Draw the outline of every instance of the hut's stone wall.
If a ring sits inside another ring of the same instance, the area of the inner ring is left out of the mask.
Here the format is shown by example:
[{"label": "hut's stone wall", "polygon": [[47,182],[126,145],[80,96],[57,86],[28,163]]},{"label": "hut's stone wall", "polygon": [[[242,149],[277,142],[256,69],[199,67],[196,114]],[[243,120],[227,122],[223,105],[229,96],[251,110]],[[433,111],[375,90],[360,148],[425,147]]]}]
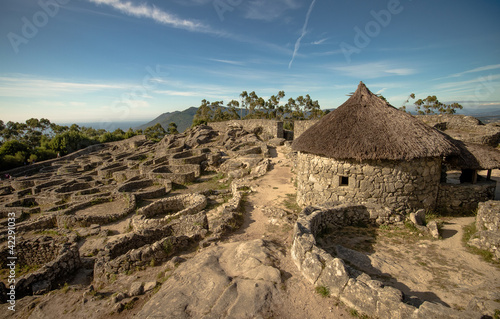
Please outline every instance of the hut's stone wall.
[{"label": "hut's stone wall", "polygon": [[262,129],[262,133],[266,135],[270,138],[283,138],[284,136],[283,122],[273,120],[255,119],[249,120],[236,120],[221,122],[212,122],[207,124],[215,130],[221,132],[225,132],[229,127],[233,126],[241,127],[245,130],[250,131],[261,128]]},{"label": "hut's stone wall", "polygon": [[297,203],[302,206],[320,204],[326,202],[342,201],[377,204],[387,207],[397,212],[408,212],[422,208],[434,208],[438,192],[441,170],[441,160],[436,158],[419,159],[411,161],[369,161],[359,162],[352,160],[337,160],[299,152],[296,163],[297,179]]},{"label": "hut's stone wall", "polygon": [[474,211],[478,208],[478,203],[494,199],[496,186],[496,181],[483,181],[476,184],[470,184],[466,183],[462,184],[457,184],[443,183],[439,185],[439,191],[437,201],[437,209],[449,213],[453,212],[456,213],[470,213]]},{"label": "hut's stone wall", "polygon": [[293,138],[296,139],[308,129],[319,121],[319,119],[316,119],[312,120],[308,120],[298,121],[294,121],[294,125]]}]

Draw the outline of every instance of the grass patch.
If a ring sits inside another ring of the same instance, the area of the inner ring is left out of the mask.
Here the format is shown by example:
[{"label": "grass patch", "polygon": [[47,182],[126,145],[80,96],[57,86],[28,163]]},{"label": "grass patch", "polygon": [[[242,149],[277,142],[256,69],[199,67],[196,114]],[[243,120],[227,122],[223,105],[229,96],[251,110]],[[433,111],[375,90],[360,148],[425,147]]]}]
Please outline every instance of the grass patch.
[{"label": "grass patch", "polygon": [[124,306],[124,310],[129,310],[133,309],[134,305],[136,301],[136,299],[132,299],[132,300],[125,304]]},{"label": "grass patch", "polygon": [[317,293],[324,298],[326,298],[330,296],[330,291],[328,287],[324,286],[317,286],[315,289],[316,293]]},{"label": "grass patch", "polygon": [[70,287],[69,289],[69,284],[66,282],[61,289],[61,291],[65,294],[69,291]]},{"label": "grass patch", "polygon": [[468,245],[469,240],[472,238],[477,231],[476,223],[474,221],[474,223],[467,225],[463,227],[463,233],[462,242],[468,251],[474,254],[478,255],[485,261],[489,263],[496,264],[500,264],[500,262],[494,260],[493,258],[493,254],[492,252]]},{"label": "grass patch", "polygon": [[297,203],[297,194],[287,194],[285,195],[286,197],[284,201],[283,200],[283,205],[284,205],[286,209],[290,210],[294,213],[298,215],[301,211],[302,210],[300,206]]},{"label": "grass patch", "polygon": [[164,240],[162,247],[164,251],[167,255],[167,256],[171,254],[173,250],[173,246],[170,240],[166,240],[165,242]]},{"label": "grass patch", "polygon": [[34,233],[43,235],[60,236],[65,236],[57,231],[53,230],[44,230],[42,231],[37,231]]},{"label": "grass patch", "polygon": [[410,221],[409,222],[408,220],[404,222],[404,225],[407,230],[413,233],[418,233],[420,232],[416,226]]}]

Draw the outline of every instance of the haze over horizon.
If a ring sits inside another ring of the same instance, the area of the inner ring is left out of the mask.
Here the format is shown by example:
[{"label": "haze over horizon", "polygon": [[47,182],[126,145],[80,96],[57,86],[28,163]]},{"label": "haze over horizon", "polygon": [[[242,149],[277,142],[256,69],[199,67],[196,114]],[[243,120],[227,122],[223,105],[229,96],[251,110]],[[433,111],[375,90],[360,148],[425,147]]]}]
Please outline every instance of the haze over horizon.
[{"label": "haze over horizon", "polygon": [[413,91],[419,99],[434,94],[444,103],[460,102],[469,113],[500,109],[500,2],[493,0],[469,1],[463,0],[423,1],[401,0],[368,1],[284,0],[139,0],[4,0],[0,6],[0,23],[2,34],[0,45],[0,119],[4,121],[24,121],[29,118],[47,118],[53,122],[148,121],[165,112],[181,111],[192,106],[199,107],[201,99],[230,101],[238,98],[242,91],[254,91],[265,99],[283,89],[287,98],[309,94],[325,109],[337,108],[362,80],[371,91],[384,95],[395,107],[400,107]]}]

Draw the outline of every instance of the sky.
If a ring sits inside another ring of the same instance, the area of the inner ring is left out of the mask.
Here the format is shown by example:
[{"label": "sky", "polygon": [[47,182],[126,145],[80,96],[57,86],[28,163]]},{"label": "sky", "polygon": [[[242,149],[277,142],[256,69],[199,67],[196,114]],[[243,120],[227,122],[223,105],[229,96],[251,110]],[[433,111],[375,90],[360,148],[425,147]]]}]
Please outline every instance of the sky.
[{"label": "sky", "polygon": [[476,114],[500,109],[500,1],[492,0],[181,0],[1,0],[0,8],[0,119],[4,121],[24,121],[30,118],[47,118],[53,122],[130,121],[148,121],[165,112],[180,111],[192,106],[199,107],[202,99],[228,102],[238,98],[242,91],[254,91],[265,98],[284,90],[287,98],[308,94],[326,110],[341,106],[362,80],[372,92],[383,95],[394,106],[401,107],[411,92],[420,98],[435,94],[442,103],[462,103],[465,111]]}]

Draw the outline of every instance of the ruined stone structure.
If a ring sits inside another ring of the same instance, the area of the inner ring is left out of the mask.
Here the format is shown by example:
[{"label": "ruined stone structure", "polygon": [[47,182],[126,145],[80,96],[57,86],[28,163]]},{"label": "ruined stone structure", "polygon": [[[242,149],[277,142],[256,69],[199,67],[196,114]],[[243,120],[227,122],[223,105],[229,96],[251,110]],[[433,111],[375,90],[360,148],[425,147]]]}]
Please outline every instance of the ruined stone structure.
[{"label": "ruined stone structure", "polygon": [[[100,284],[110,279],[112,274],[134,271],[138,268],[165,262],[175,253],[196,245],[205,246],[238,227],[242,222],[240,206],[244,190],[241,181],[224,179],[230,188],[225,192],[209,189],[203,194],[172,194],[176,189],[186,189],[188,184],[206,182],[205,171],[217,177],[230,175],[220,166],[224,161],[239,168],[238,178],[249,176],[256,177],[265,174],[269,166],[267,146],[257,134],[263,134],[261,129],[252,133],[238,126],[218,132],[207,126],[200,126],[180,134],[167,136],[157,145],[140,136],[128,140],[95,146],[64,157],[8,171],[13,179],[0,181],[0,223],[5,226],[14,212],[16,219],[16,247],[20,265],[36,268],[18,280],[16,289],[20,296],[45,293],[68,281],[77,270],[84,267],[86,272],[93,273],[93,282]],[[6,269],[8,231],[6,226],[0,230],[0,258],[2,268]],[[5,298],[5,276],[0,282],[0,301]],[[58,235],[53,237],[40,236],[40,232]],[[112,227],[119,222],[121,228]]]},{"label": "ruined stone structure", "polygon": [[294,121],[294,132],[293,130],[294,135],[294,139],[296,139],[301,136],[304,132],[319,121],[318,119],[313,119],[315,120],[308,120]]},{"label": "ruined stone structure", "polygon": [[317,245],[315,237],[326,229],[336,230],[346,226],[369,222],[374,223],[379,216],[372,208],[363,205],[343,204],[341,205],[324,207],[318,206],[311,206],[304,209],[299,215],[294,230],[294,238],[291,252],[293,260],[304,276],[312,285],[327,287],[331,295],[340,299],[343,303],[357,311],[376,318],[470,318],[479,318],[481,315],[468,311],[458,311],[440,304],[425,301],[418,307],[405,303],[403,293],[394,287],[386,286],[380,281],[374,280],[367,274],[354,269],[345,264],[342,259],[334,257]]},{"label": "ruined stone structure", "polygon": [[416,117],[427,124],[444,132],[454,138],[465,142],[488,145],[495,147],[500,143],[500,128],[493,125],[485,125],[479,120],[471,116],[459,115],[442,114],[440,115],[418,115]]},{"label": "ruined stone structure", "polygon": [[469,183],[462,184],[442,183],[439,185],[439,189],[436,208],[439,211],[448,213],[453,212],[458,214],[463,213],[470,213],[476,211],[478,204],[491,200],[495,198],[496,181],[486,181],[486,180],[475,184]]},{"label": "ruined stone structure", "polygon": [[221,122],[212,122],[207,124],[217,131],[221,132],[225,132],[232,127],[238,127],[242,128],[247,131],[255,131],[265,137],[264,139],[279,138],[284,138],[283,122],[273,120],[255,119],[249,120],[236,120]]},{"label": "ruined stone structure", "polygon": [[[17,242],[16,249],[17,264],[20,270],[25,267],[39,268],[33,272],[31,272],[18,278],[16,284],[16,294],[18,298],[26,295],[46,293],[61,283],[61,279],[65,278],[72,274],[81,266],[81,262],[77,244],[74,237],[68,241],[64,238],[57,238],[46,236],[37,236],[37,237]],[[8,248],[0,250],[0,261],[2,265],[7,265],[6,257],[9,255]]]},{"label": "ruined stone structure", "polygon": [[363,203],[374,203],[386,206],[398,212],[408,212],[422,208],[431,209],[435,207],[440,183],[442,157],[458,152],[458,149],[438,132],[419,121],[410,115],[394,108],[368,90],[361,82],[353,96],[341,106],[321,119],[294,141],[292,147],[299,152],[296,165],[298,196],[297,201],[302,206],[332,201],[349,201]]}]

